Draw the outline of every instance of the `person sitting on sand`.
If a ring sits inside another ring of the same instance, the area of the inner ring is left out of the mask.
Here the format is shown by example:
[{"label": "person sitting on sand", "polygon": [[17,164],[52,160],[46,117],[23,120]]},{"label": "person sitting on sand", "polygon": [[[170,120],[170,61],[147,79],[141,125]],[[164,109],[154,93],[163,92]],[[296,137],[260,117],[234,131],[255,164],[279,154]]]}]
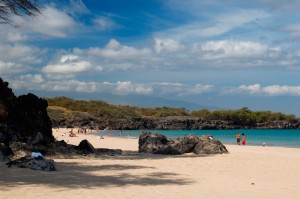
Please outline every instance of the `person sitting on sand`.
[{"label": "person sitting on sand", "polygon": [[242,137],[242,145],[246,145],[246,136],[243,132]]},{"label": "person sitting on sand", "polygon": [[73,133],[73,129],[72,128],[70,132],[69,130],[69,137],[76,137],[76,135],[77,134]]}]

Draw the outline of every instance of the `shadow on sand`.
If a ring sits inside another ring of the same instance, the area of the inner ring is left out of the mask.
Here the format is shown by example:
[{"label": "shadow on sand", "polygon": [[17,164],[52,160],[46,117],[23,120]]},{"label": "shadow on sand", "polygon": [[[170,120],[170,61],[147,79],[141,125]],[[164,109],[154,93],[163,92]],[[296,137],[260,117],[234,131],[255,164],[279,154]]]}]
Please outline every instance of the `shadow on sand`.
[{"label": "shadow on sand", "polygon": [[215,154],[209,154],[211,155],[206,154],[202,154],[198,155],[190,153],[178,155],[168,155],[156,154],[144,153],[140,153],[137,151],[123,151],[123,153],[121,154],[112,155],[94,156],[92,153],[91,156],[93,158],[107,159],[124,160],[136,160],[151,159],[155,160],[160,159],[167,159],[178,158],[182,159],[187,158],[198,158],[210,156],[212,156]]},{"label": "shadow on sand", "polygon": [[[18,168],[15,167],[7,168],[4,163],[0,163],[1,176],[0,181],[1,185],[4,185],[3,189],[16,187],[23,184],[30,185],[44,185],[52,187],[69,188],[85,188],[108,187],[114,186],[118,187],[134,185],[144,186],[163,185],[187,185],[195,182],[172,172],[160,172],[158,167],[146,166],[140,166],[137,161],[132,165],[113,164],[93,165],[89,164],[89,159],[84,159],[80,162],[76,160],[71,160],[67,162],[57,159],[56,162],[57,172],[52,172],[34,171],[34,170]],[[154,155],[145,154],[143,157],[136,155],[131,155],[124,155],[109,157],[105,158],[121,159],[166,158],[170,156]],[[95,159],[101,164],[101,159],[105,157]],[[136,170],[140,170],[144,170],[142,175]]]}]

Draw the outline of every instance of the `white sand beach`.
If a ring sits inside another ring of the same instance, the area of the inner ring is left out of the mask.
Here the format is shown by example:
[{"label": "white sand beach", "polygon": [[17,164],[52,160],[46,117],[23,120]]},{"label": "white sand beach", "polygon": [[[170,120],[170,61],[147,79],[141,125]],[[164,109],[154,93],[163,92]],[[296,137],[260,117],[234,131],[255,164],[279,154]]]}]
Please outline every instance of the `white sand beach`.
[{"label": "white sand beach", "polygon": [[259,146],[247,146],[225,145],[230,153],[226,154],[209,156],[199,156],[188,154],[176,156],[144,154],[137,154],[138,144],[138,139],[118,138],[106,136],[102,139],[97,139],[96,135],[86,134],[80,134],[76,137],[61,136],[68,130],[64,129],[57,130],[53,129],[54,136],[59,140],[64,140],[71,144],[78,145],[81,140],[86,139],[96,148],[123,149],[125,154],[117,156],[106,156],[94,158],[66,159],[55,159],[57,172],[47,172],[16,168],[15,167],[7,168],[4,163],[0,163],[0,198],[10,199],[22,198],[61,199],[70,198],[77,199],[81,198],[91,199],[95,198],[108,199],[127,199],[170,198],[174,199],[193,198],[204,198],[209,199],[220,198],[267,199],[284,198],[289,199],[300,198],[300,148],[267,147]]}]

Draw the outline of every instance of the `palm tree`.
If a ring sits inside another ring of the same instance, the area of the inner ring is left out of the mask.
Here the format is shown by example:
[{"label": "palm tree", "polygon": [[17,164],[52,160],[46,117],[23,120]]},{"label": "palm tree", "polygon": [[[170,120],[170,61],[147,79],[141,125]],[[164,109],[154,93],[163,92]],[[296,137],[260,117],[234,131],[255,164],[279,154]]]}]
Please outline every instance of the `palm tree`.
[{"label": "palm tree", "polygon": [[7,23],[12,25],[12,22],[10,18],[14,15],[22,16],[26,15],[30,16],[34,16],[40,13],[40,9],[38,8],[37,3],[38,0],[0,0],[0,23]]}]

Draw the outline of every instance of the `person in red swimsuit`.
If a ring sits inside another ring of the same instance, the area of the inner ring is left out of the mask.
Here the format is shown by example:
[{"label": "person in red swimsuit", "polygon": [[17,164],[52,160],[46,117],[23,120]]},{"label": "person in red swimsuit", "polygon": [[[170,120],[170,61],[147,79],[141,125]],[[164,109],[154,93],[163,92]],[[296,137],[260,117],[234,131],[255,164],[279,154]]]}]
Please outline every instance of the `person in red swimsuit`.
[{"label": "person in red swimsuit", "polygon": [[242,145],[246,145],[246,136],[243,132],[242,137]]}]

